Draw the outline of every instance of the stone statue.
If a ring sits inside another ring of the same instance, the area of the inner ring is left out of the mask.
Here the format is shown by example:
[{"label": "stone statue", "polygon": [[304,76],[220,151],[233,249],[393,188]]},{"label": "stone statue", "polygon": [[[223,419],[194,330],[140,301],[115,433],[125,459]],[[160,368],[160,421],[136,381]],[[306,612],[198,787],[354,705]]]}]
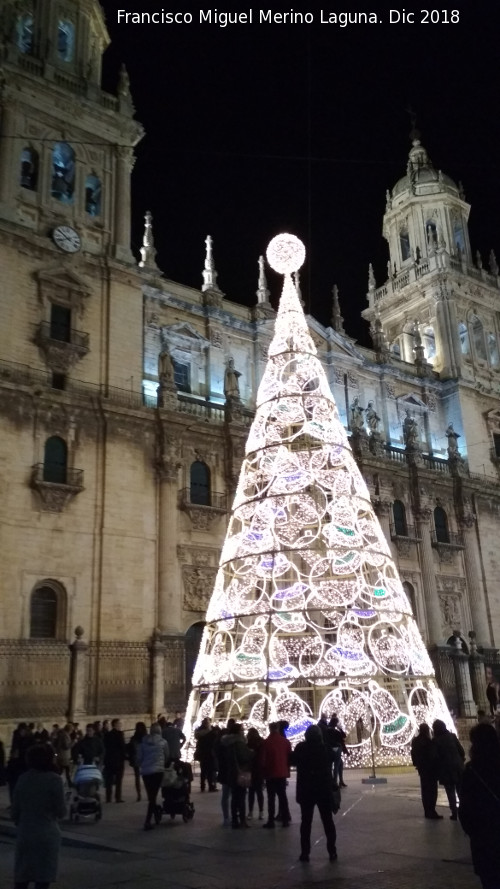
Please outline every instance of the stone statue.
[{"label": "stone statue", "polygon": [[365,418],[369,429],[371,434],[375,435],[379,433],[378,426],[380,422],[380,418],[377,414],[374,408],[374,402],[369,400],[365,414]]},{"label": "stone statue", "polygon": [[239,378],[242,374],[234,368],[234,358],[229,358],[227,362],[224,378],[224,394],[227,400],[231,399],[239,401],[240,399]]},{"label": "stone statue", "polygon": [[453,423],[450,422],[445,432],[445,434],[448,440],[448,456],[454,456],[458,455],[458,438],[461,436],[453,429]]},{"label": "stone statue", "polygon": [[161,385],[168,388],[174,388],[175,384],[174,367],[171,355],[166,347],[159,353],[158,364],[158,375]]},{"label": "stone statue", "polygon": [[417,422],[414,417],[411,417],[409,409],[406,409],[406,416],[403,425],[403,431],[405,444],[407,448],[417,448],[419,443],[419,427]]},{"label": "stone statue", "polygon": [[363,418],[364,408],[361,407],[359,403],[359,396],[355,396],[352,403],[350,407],[351,419],[350,425],[352,430],[354,431],[358,430],[359,431],[364,428],[364,420]]}]

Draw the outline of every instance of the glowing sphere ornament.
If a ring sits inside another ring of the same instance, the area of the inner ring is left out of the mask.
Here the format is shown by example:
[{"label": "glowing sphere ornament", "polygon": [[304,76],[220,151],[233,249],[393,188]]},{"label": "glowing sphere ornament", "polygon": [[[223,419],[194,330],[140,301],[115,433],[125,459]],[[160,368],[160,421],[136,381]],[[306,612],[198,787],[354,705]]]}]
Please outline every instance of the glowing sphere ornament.
[{"label": "glowing sphere ornament", "polygon": [[420,722],[441,718],[453,730],[453,725],[387,543],[371,503],[368,489],[357,465],[308,327],[292,275],[305,261],[305,247],[295,235],[282,234],[270,241],[267,254],[270,265],[285,278],[267,363],[258,391],[255,417],[251,427],[197,661],[186,715],[187,753],[193,752],[193,731],[205,715],[223,724],[230,716],[265,733],[270,721],[287,720],[291,743],[299,741],[310,723],[337,712],[351,751],[350,766],[371,765],[372,747],[377,766],[408,762],[410,744]]},{"label": "glowing sphere ornament", "polygon": [[269,264],[273,269],[281,274],[289,274],[300,269],[305,260],[305,248],[303,243],[296,236],[289,234],[281,234],[272,239],[267,248],[266,254]]}]

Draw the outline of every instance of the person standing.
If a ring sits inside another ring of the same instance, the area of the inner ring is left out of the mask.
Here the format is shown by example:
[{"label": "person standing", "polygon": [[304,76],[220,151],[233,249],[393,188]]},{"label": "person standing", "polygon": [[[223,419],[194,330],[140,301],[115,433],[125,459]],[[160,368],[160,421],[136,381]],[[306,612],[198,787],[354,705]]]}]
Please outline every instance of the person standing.
[{"label": "person standing", "polygon": [[186,741],[186,737],[180,728],[173,724],[165,720],[163,725],[160,723],[162,730],[162,736],[167,743],[169,748],[170,758],[171,762],[178,763],[181,759],[181,751]]},{"label": "person standing", "polygon": [[220,739],[220,748],[223,752],[223,757],[226,769],[226,780],[230,790],[231,798],[231,825],[233,829],[247,827],[246,814],[246,787],[240,783],[240,777],[243,772],[250,774],[251,762],[254,755],[245,741],[241,724],[234,722]]},{"label": "person standing", "polygon": [[443,785],[447,796],[451,812],[450,819],[457,822],[458,816],[457,796],[459,798],[461,780],[464,767],[465,753],[456,735],[449,731],[443,721],[438,719],[433,722],[433,742],[436,759],[437,774],[439,783]]},{"label": "person standing", "polygon": [[30,882],[35,882],[35,889],[47,889],[57,878],[59,851],[61,836],[58,821],[64,817],[66,809],[62,778],[56,771],[54,752],[50,744],[37,744],[28,750],[26,758],[28,770],[19,777],[14,790],[12,802],[12,817],[17,828],[14,871],[15,889],[27,889]]},{"label": "person standing", "polygon": [[200,764],[200,790],[204,793],[207,782],[210,793],[216,790],[216,772],[215,747],[217,739],[217,735],[212,731],[210,718],[206,717],[202,720],[201,725],[195,731],[195,735],[196,745],[194,757]]},{"label": "person standing", "polygon": [[111,730],[105,733],[103,737],[104,743],[104,773],[106,796],[106,802],[111,802],[113,785],[115,787],[115,802],[119,803],[123,802],[122,795],[122,787],[124,768],[126,757],[126,747],[121,720],[116,718],[111,721]]},{"label": "person standing", "polygon": [[333,753],[333,777],[334,783],[344,787],[348,786],[343,782],[343,771],[342,754],[350,755],[345,743],[346,734],[340,727],[338,716],[333,714],[328,725],[327,742],[332,749]]},{"label": "person standing", "polygon": [[264,801],[263,786],[263,778],[260,751],[263,741],[258,731],[255,727],[251,727],[248,731],[247,736],[247,744],[249,749],[253,751],[253,757],[251,765],[251,782],[248,794],[248,818],[252,820],[255,799],[257,799],[259,814],[258,816],[259,820],[263,820]]},{"label": "person standing", "polygon": [[260,748],[262,772],[266,782],[268,809],[268,820],[262,827],[273,830],[275,826],[275,805],[277,796],[282,819],[282,827],[288,827],[291,821],[286,789],[287,780],[290,774],[290,767],[291,745],[287,738],[279,732],[279,723],[273,723],[269,725],[270,732]]},{"label": "person standing", "polygon": [[421,790],[421,798],[426,819],[441,820],[443,816],[439,815],[436,810],[438,788],[436,750],[431,737],[430,727],[423,722],[419,727],[418,735],[413,738],[411,745],[411,754],[412,762],[419,774]]},{"label": "person standing", "polygon": [[93,722],[86,725],[86,733],[84,737],[73,745],[71,753],[74,764],[78,764],[80,758],[84,765],[91,765],[101,763],[104,753],[104,746],[101,738],[95,734],[95,730]]},{"label": "person standing", "polygon": [[137,802],[141,801],[141,793],[140,768],[138,758],[138,751],[142,741],[148,733],[147,728],[144,722],[140,721],[136,723],[135,730],[127,745],[127,751],[129,764],[133,770]]},{"label": "person standing", "polygon": [[336,839],[336,830],[332,815],[332,792],[333,788],[332,767],[333,757],[332,750],[324,742],[321,727],[317,725],[312,725],[307,728],[304,741],[300,742],[292,753],[291,762],[297,769],[296,799],[301,809],[301,818],[300,833],[301,849],[300,862],[309,862],[311,845],[311,832],[314,810],[317,805],[323,825],[330,861],[337,860]]},{"label": "person standing", "polygon": [[167,742],[162,738],[161,727],[158,723],[153,723],[150,728],[150,734],[144,736],[138,749],[137,758],[148,800],[148,805],[144,830],[149,830],[153,829],[152,819],[159,823],[162,811],[158,812],[157,799],[166,767],[169,761],[169,750]]},{"label": "person standing", "polygon": [[470,761],[466,764],[462,780],[460,799],[459,818],[461,825],[470,838],[471,853],[475,873],[479,876],[483,889],[500,889],[500,743],[492,726],[482,723],[471,729],[470,736],[472,744],[470,751]]}]

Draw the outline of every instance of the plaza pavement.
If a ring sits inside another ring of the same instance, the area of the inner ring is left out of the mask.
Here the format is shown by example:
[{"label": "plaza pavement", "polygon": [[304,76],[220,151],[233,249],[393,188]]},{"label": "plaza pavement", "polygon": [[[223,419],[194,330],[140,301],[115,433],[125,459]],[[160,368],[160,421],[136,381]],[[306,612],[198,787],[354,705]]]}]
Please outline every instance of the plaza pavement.
[{"label": "plaza pavement", "polygon": [[[192,796],[196,811],[193,821],[185,825],[180,818],[166,818],[151,832],[142,831],[146,803],[136,803],[129,768],[124,783],[125,804],[105,804],[101,823],[64,824],[59,879],[54,889],[306,889],[481,889],[470,862],[469,844],[458,823],[451,823],[444,795],[439,797],[438,810],[445,818],[441,821],[424,820],[419,794],[418,777],[414,771],[387,775],[388,784],[372,786],[360,783],[367,773],[352,769],[344,773],[349,787],[343,791],[342,807],[336,818],[338,862],[329,863],[323,831],[317,812],[313,821],[311,863],[299,863],[299,809],[294,801],[295,781],[293,775],[289,787],[292,821],[289,829],[261,830],[262,821],[253,820],[248,831],[221,827],[220,792],[201,794],[195,778]],[[8,803],[6,788],[0,789],[0,888],[12,887],[13,845],[14,829],[5,811]]]}]

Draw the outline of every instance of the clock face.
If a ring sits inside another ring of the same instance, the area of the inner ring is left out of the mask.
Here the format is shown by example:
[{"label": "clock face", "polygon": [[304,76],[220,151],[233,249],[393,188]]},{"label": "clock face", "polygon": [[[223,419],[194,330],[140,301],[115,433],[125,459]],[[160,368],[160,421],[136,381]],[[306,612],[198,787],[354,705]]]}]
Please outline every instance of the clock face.
[{"label": "clock face", "polygon": [[52,237],[55,244],[62,250],[68,253],[74,253],[81,249],[81,239],[77,231],[71,227],[66,225],[62,225],[55,228],[52,233]]}]

